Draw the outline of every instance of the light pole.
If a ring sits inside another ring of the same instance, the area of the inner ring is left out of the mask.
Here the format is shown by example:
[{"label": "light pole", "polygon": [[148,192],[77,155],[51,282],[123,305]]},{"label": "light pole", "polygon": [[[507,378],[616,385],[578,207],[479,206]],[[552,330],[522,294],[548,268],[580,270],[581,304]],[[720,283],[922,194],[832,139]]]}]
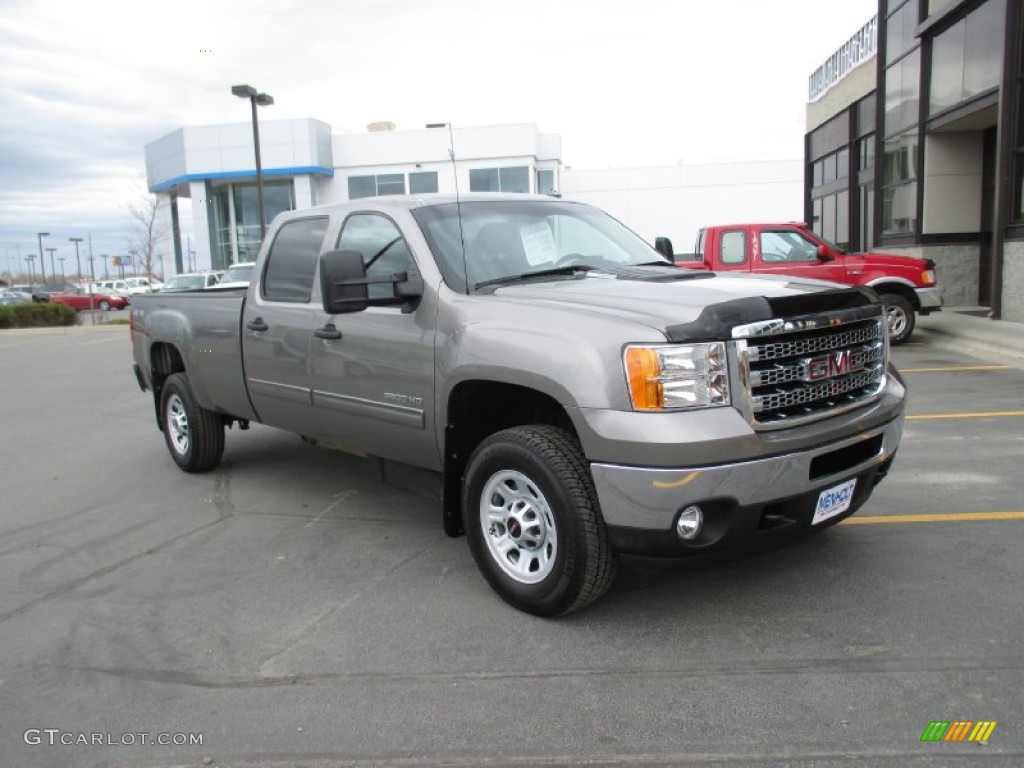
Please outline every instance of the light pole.
[{"label": "light pole", "polygon": [[55,280],[56,274],[54,263],[54,254],[57,249],[54,247],[49,247],[45,249],[50,253],[51,269],[51,278]]},{"label": "light pole", "polygon": [[33,254],[25,257],[26,262],[28,262],[29,271],[30,279],[30,289],[34,282],[34,271],[33,266],[35,255]]},{"label": "light pole", "polygon": [[263,183],[257,110],[257,105],[268,106],[274,103],[273,97],[265,93],[260,93],[254,88],[248,85],[234,85],[231,90],[232,94],[242,98],[248,98],[251,104],[257,183],[260,229],[260,244],[264,238],[266,229],[263,194]]},{"label": "light pole", "polygon": [[66,283],[66,277],[64,265],[65,257],[62,256],[57,259],[61,264],[61,271],[62,283]]},{"label": "light pole", "polygon": [[37,234],[39,245],[39,254],[41,270],[41,281],[45,286],[45,278],[44,259],[42,242],[42,238],[50,236],[50,233],[46,232],[38,232]]},{"label": "light pole", "polygon": [[74,243],[75,247],[78,277],[80,282],[82,278],[81,267],[79,252],[79,244],[83,242],[83,238],[77,237],[73,237],[68,240]]},{"label": "light pole", "polygon": [[104,279],[107,279],[108,277],[107,259],[109,258],[109,254],[100,254],[103,261],[104,269]]}]

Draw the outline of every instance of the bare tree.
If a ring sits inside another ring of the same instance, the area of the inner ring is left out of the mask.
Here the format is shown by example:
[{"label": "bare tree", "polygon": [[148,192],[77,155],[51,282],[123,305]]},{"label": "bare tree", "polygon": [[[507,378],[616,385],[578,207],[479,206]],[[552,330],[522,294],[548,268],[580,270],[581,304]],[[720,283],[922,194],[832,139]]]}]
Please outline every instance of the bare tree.
[{"label": "bare tree", "polygon": [[168,237],[163,216],[166,203],[160,195],[145,194],[136,203],[128,204],[126,209],[131,221],[132,234],[129,240],[129,248],[139,260],[138,265],[146,276],[152,279],[154,262],[158,247]]}]

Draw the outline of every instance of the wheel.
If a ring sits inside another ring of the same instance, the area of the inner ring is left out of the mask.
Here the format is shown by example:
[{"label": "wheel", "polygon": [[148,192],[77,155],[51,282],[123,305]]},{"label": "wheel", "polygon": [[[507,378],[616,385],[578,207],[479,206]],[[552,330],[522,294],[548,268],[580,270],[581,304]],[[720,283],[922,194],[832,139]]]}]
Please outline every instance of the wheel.
[{"label": "wheel", "polygon": [[111,307],[110,301],[105,300],[100,300],[98,306],[100,310],[105,311],[110,311]]},{"label": "wheel", "polygon": [[205,472],[215,467],[221,459],[224,449],[224,423],[217,414],[202,408],[197,404],[185,373],[178,373],[170,376],[165,381],[161,395],[161,424],[168,448],[175,463],[186,472]]},{"label": "wheel", "polygon": [[563,429],[544,425],[532,425],[503,430],[484,440],[472,454],[463,481],[463,520],[471,553],[484,576],[500,597],[518,609],[540,616],[561,616],[588,605],[605,593],[614,579],[618,562],[611,551],[588,465],[577,440]]},{"label": "wheel", "polygon": [[894,345],[901,344],[909,339],[914,329],[916,320],[913,308],[908,300],[897,294],[882,294],[880,298],[886,307],[886,316],[889,329],[890,342]]}]

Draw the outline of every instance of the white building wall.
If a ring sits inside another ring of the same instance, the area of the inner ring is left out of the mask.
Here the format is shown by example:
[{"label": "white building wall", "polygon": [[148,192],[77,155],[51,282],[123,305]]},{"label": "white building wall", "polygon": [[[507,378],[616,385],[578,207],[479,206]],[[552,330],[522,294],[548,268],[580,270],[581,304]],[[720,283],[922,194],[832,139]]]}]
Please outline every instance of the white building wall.
[{"label": "white building wall", "polygon": [[706,225],[761,221],[789,221],[802,219],[803,205],[803,164],[801,159],[741,163],[667,166],[595,170],[562,169],[561,190],[564,198],[590,203],[607,211],[652,244],[657,236],[670,236],[677,253],[692,252],[698,229]]},{"label": "white building wall", "polygon": [[[212,245],[210,241],[208,219],[212,212],[212,202],[207,197],[205,182],[198,181],[189,183],[190,196],[192,201],[192,247],[196,254],[196,268],[209,269],[211,260]],[[187,240],[183,245],[183,262],[187,271],[189,260]]]}]

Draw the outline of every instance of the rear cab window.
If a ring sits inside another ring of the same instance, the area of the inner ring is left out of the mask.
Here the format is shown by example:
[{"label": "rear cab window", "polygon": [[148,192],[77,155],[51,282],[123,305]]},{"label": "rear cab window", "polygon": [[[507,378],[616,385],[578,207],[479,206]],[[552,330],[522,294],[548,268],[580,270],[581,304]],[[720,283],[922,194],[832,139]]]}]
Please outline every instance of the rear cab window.
[{"label": "rear cab window", "polygon": [[260,297],[269,301],[296,303],[309,303],[312,297],[313,281],[320,253],[329,222],[329,217],[322,216],[286,222],[278,229],[264,266]]}]

